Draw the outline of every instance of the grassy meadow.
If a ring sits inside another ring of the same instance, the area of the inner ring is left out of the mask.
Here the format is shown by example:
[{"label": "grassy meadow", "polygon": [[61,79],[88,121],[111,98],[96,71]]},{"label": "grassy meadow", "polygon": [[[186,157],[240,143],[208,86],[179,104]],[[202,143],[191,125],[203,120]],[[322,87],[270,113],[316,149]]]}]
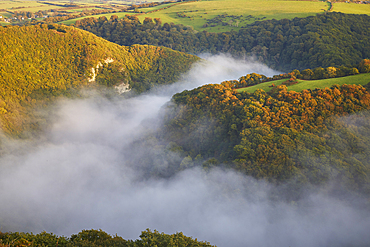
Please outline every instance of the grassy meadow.
[{"label": "grassy meadow", "polygon": [[[64,1],[50,1],[49,5],[47,1],[44,2],[32,0],[25,0],[21,1],[11,0],[6,0],[4,1],[0,1],[0,7],[3,11],[0,13],[6,13],[10,16],[3,15],[3,16],[10,17],[12,13],[16,12],[30,12],[34,13],[40,11],[46,11],[50,12],[50,10],[57,11],[64,11],[68,13],[81,12],[85,10],[90,10],[100,8],[113,8],[113,6],[107,2],[104,3],[85,0],[86,1],[77,1],[73,3],[79,6],[75,8],[66,8],[72,3],[68,0]],[[127,6],[128,2],[122,1],[124,2],[118,2],[113,5],[116,7],[120,7]]]},{"label": "grassy meadow", "polygon": [[[298,17],[305,17],[323,12],[329,8],[328,4],[324,2],[302,1],[266,0],[211,0],[207,1],[185,2],[160,11],[144,15],[140,15],[138,19],[142,20],[146,17],[156,18],[161,18],[163,23],[166,22],[192,26],[199,31],[205,30],[211,32],[221,32],[240,29],[241,27],[259,20],[291,18]],[[202,27],[208,22],[208,27]]]},{"label": "grassy meadow", "polygon": [[[23,1],[0,1],[0,9],[3,9],[10,12],[18,11],[18,12],[22,11],[27,12],[35,12],[53,9],[59,9],[63,8],[63,7],[51,5],[36,1],[29,1],[25,0]],[[64,3],[58,2],[60,4],[66,4],[67,2]],[[57,4],[57,1],[53,3]]]},{"label": "grassy meadow", "polygon": [[[236,31],[246,25],[257,21],[273,19],[279,19],[311,16],[329,10],[329,3],[321,1],[268,0],[201,0],[192,2],[172,3],[157,6],[150,8],[140,8],[139,11],[144,12],[137,16],[142,22],[146,17],[157,18],[161,18],[162,22],[181,24],[194,27],[196,31],[221,32],[234,30]],[[107,8],[118,8],[132,4],[139,4],[141,1],[113,1],[97,2],[90,0],[74,1],[80,6],[76,8],[68,9],[62,6],[49,5],[44,2],[32,0],[23,0],[19,1],[11,0],[5,0],[0,2],[0,9],[4,9],[2,16],[9,17],[13,11],[24,11],[28,12],[47,11],[51,9],[62,11],[72,14],[76,14],[85,10],[89,10],[100,7]],[[333,3],[333,11],[357,14],[370,14],[370,4],[340,3]],[[78,18],[60,22],[64,24],[69,25],[82,18]],[[66,0],[64,1],[52,1],[53,4],[67,5],[71,2]],[[135,14],[132,12],[117,12],[116,14],[120,19],[127,14]],[[95,17],[105,16],[109,19],[112,14],[105,14],[101,15],[92,15]],[[155,0],[147,2],[163,2]],[[147,13],[154,10],[159,10],[152,13]],[[165,6],[170,8],[163,9]],[[85,16],[84,18],[91,16]]]},{"label": "grassy meadow", "polygon": [[[299,92],[305,89],[311,89],[313,90],[317,88],[321,89],[325,88],[329,88],[333,85],[337,84],[338,85],[348,84],[365,85],[370,83],[370,73],[365,73],[363,74],[358,74],[356,75],[337,78],[333,78],[318,80],[303,80],[297,79],[298,83],[287,87],[289,91],[294,91]],[[252,86],[244,88],[237,89],[238,92],[246,91],[252,93],[258,89],[261,89],[267,92],[272,89],[272,83],[276,86],[280,85],[288,79],[282,79],[280,80],[271,81]]]},{"label": "grassy meadow", "polygon": [[344,13],[349,14],[365,14],[369,15],[370,13],[370,4],[365,4],[347,3],[339,2],[337,3],[333,3],[333,9],[332,11]]},{"label": "grassy meadow", "polygon": [[[155,18],[161,18],[162,23],[169,23],[182,24],[186,26],[193,26],[195,30],[201,31],[205,30],[211,32],[222,32],[226,31],[237,30],[246,25],[258,21],[272,19],[282,19],[286,18],[291,19],[297,17],[305,17],[326,11],[329,7],[328,3],[317,1],[301,1],[279,0],[203,0],[205,1],[185,2],[178,4],[173,3],[147,8],[141,8],[138,10],[144,13],[137,16],[142,22],[146,17]],[[73,23],[78,19],[63,21],[62,23],[67,25]],[[116,13],[119,17],[126,14]],[[154,10],[160,10],[152,13],[146,13]],[[111,14],[105,16],[109,19]],[[169,8],[161,9],[169,6]],[[205,24],[209,26],[204,27]],[[129,14],[133,14],[131,11]]]},{"label": "grassy meadow", "polygon": [[90,16],[79,17],[74,19],[72,19],[64,21],[58,23],[68,25],[75,23],[78,19],[79,20],[91,17],[100,18],[98,17],[105,16],[109,20],[112,15],[116,15],[119,17],[117,18],[122,18],[126,15],[128,14],[131,15],[135,13],[131,12],[119,12],[117,13],[112,13],[102,14]]},{"label": "grassy meadow", "polygon": [[143,12],[147,13],[148,12],[158,10],[163,8],[172,6],[173,5],[177,3],[170,3],[168,4],[164,4],[153,7],[145,8],[140,8],[140,11]]},{"label": "grassy meadow", "polygon": [[22,8],[20,9],[27,8],[31,8],[45,5],[36,1],[11,1],[5,0],[0,2],[0,8],[3,9],[11,9]]}]

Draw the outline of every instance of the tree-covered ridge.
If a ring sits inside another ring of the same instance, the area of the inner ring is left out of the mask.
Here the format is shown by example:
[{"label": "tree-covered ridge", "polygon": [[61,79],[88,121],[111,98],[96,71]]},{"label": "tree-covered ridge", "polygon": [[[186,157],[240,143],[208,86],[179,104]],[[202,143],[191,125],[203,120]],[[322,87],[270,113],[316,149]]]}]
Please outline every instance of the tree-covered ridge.
[{"label": "tree-covered ridge", "polygon": [[[281,84],[288,86],[298,83],[297,79],[312,80],[316,80],[334,78],[345,77],[362,73],[370,73],[370,59],[363,59],[359,64],[353,67],[339,66],[341,67],[331,67],[323,68],[307,69],[300,71],[296,69],[289,73],[285,73],[277,75],[273,75],[273,77],[267,77],[264,75],[253,73],[241,77],[237,80],[225,81],[222,83],[229,86],[232,88],[244,88],[266,82],[275,81],[283,79],[289,79]],[[270,87],[274,88],[277,85],[273,84]]]},{"label": "tree-covered ridge", "polygon": [[105,40],[85,31],[71,27],[55,25],[43,25],[19,27],[14,26],[0,27],[0,54],[1,60],[0,65],[0,117],[3,130],[17,134],[21,133],[25,120],[24,116],[27,112],[25,106],[34,106],[37,101],[47,101],[51,98],[60,95],[70,95],[74,89],[79,89],[84,85],[96,85],[94,79],[101,84],[110,86],[121,83],[128,83],[135,92],[142,92],[149,89],[154,85],[171,83],[178,79],[179,75],[188,70],[193,62],[200,58],[165,48],[135,45],[130,47],[123,47]]},{"label": "tree-covered ridge", "polygon": [[[326,89],[306,90],[299,92],[288,92],[285,85],[280,86],[270,94],[258,90],[252,94],[246,92],[238,93],[227,83],[204,86],[174,95],[172,100],[173,104],[168,106],[166,124],[162,133],[162,137],[176,144],[189,155],[189,167],[199,157],[210,160],[202,165],[206,168],[213,165],[222,164],[257,178],[263,178],[278,182],[289,180],[294,177],[301,184],[320,184],[325,183],[332,179],[336,179],[347,188],[364,192],[370,194],[370,168],[368,147],[370,140],[369,114],[365,110],[370,110],[370,94],[361,86],[351,85],[335,86]],[[350,121],[341,121],[339,117],[349,116],[349,114],[358,114]]]},{"label": "tree-covered ridge", "polygon": [[83,230],[77,234],[73,234],[70,238],[54,235],[55,234],[45,232],[37,234],[29,233],[0,233],[0,247],[21,246],[50,246],[71,247],[75,246],[82,247],[96,247],[100,246],[113,247],[137,247],[152,246],[165,247],[169,246],[184,247],[215,247],[207,242],[199,241],[190,237],[185,236],[181,231],[174,234],[170,234],[160,233],[156,230],[152,231],[148,229],[142,232],[139,239],[135,240],[126,240],[119,236],[118,235],[112,236],[101,230]]},{"label": "tree-covered ridge", "polygon": [[122,45],[141,44],[149,44],[169,47],[173,49],[194,54],[204,52],[216,53],[221,52],[229,53],[239,56],[252,56],[274,68],[285,71],[290,71],[294,69],[303,69],[320,67],[341,66],[350,66],[358,63],[363,59],[370,57],[370,16],[336,13],[321,14],[305,18],[300,18],[277,20],[269,20],[256,22],[236,32],[217,33],[197,32],[190,27],[166,23],[162,25],[161,20],[148,18],[141,24],[136,16],[127,16],[121,20],[113,16],[109,21],[104,17],[98,18],[89,18],[76,22],[75,26],[89,31],[108,40]]}]

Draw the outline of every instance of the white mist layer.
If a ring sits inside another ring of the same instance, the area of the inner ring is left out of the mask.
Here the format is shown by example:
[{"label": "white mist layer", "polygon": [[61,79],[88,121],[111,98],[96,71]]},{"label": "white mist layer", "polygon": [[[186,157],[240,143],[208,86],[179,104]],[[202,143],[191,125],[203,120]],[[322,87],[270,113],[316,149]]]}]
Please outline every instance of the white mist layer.
[{"label": "white mist layer", "polygon": [[77,233],[83,229],[101,229],[111,234],[116,233],[126,239],[135,239],[147,228],[169,233],[181,231],[186,235],[220,246],[365,246],[370,244],[370,219],[368,211],[357,209],[340,201],[319,195],[311,196],[305,199],[305,203],[293,204],[272,202],[267,198],[271,185],[241,175],[231,171],[227,172],[215,169],[208,174],[198,169],[187,170],[170,179],[142,180],[141,174],[126,165],[128,158],[122,153],[132,142],[145,135],[148,131],[148,119],[155,119],[161,106],[169,100],[171,91],[183,87],[192,88],[209,82],[213,83],[228,79],[234,79],[252,72],[261,73],[271,76],[267,67],[255,63],[251,64],[233,60],[226,56],[207,57],[210,62],[194,68],[180,84],[168,87],[167,95],[163,87],[160,94],[149,94],[126,100],[114,101],[93,98],[85,100],[64,101],[60,102],[52,128],[42,139],[30,146],[25,145],[0,159],[0,230],[5,231],[25,231],[37,233],[44,230],[55,234],[69,236]]},{"label": "white mist layer", "polygon": [[269,77],[281,73],[270,68],[265,65],[255,61],[253,59],[245,60],[237,60],[228,55],[217,55],[201,54],[200,57],[204,60],[196,64],[179,82],[172,85],[166,86],[161,90],[157,90],[156,94],[160,93],[169,96],[184,90],[188,90],[207,84],[217,84],[227,80],[236,80],[245,75],[252,73],[262,74]]}]

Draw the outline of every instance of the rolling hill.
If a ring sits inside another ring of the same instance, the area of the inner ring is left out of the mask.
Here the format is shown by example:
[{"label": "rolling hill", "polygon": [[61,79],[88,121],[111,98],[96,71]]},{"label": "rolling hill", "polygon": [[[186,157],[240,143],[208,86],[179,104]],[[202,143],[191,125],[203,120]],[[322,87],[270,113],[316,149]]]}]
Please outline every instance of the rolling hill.
[{"label": "rolling hill", "polygon": [[[246,6],[244,0],[219,1],[191,1],[145,15],[122,17],[123,13],[79,20],[73,27],[48,23],[22,27],[14,26],[0,27],[0,159],[11,167],[15,162],[9,157],[18,155],[17,151],[7,153],[2,149],[3,131],[7,136],[19,138],[32,138],[48,125],[45,110],[58,99],[84,97],[84,90],[92,89],[109,97],[123,91],[132,91],[123,97],[143,93],[158,85],[173,83],[200,58],[183,52],[195,54],[203,52],[226,53],[241,57],[252,56],[257,60],[284,71],[295,70],[290,73],[273,76],[273,80],[262,83],[267,77],[253,73],[236,80],[207,85],[175,94],[170,101],[161,108],[158,127],[145,113],[132,106],[134,112],[144,117],[140,127],[128,128],[129,135],[120,135],[112,142],[107,142],[107,146],[116,148],[117,154],[97,145],[104,142],[99,134],[92,142],[88,131],[86,145],[95,149],[87,149],[80,155],[88,158],[86,167],[92,168],[93,153],[97,150],[115,157],[111,160],[99,157],[99,168],[96,176],[84,171],[94,182],[106,171],[116,172],[107,165],[116,162],[122,177],[131,176],[124,168],[134,168],[140,179],[135,179],[135,185],[148,179],[151,189],[156,179],[171,188],[169,181],[185,170],[203,171],[205,180],[209,180],[212,168],[221,172],[216,183],[224,183],[225,171],[232,170],[244,176],[252,176],[255,184],[242,183],[240,188],[256,186],[258,180],[275,187],[268,192],[274,207],[284,201],[289,202],[295,211],[311,211],[310,204],[305,197],[306,191],[321,192],[350,204],[353,198],[364,198],[367,212],[370,195],[370,59],[370,17],[366,15],[353,15],[338,13],[323,13],[331,4],[327,2],[295,1],[249,1],[251,6]],[[122,246],[171,245],[212,246],[179,233],[170,235],[147,229],[135,240],[128,240],[97,230],[83,230],[69,238],[46,233],[0,233],[0,246],[16,245],[29,246]],[[43,172],[49,182],[62,187],[68,184],[57,170],[54,182],[49,173],[32,167],[24,172],[26,179],[15,180],[14,190],[10,190],[4,181],[2,188],[10,191],[7,198],[22,197],[16,192],[23,186],[31,187],[30,199],[16,201],[21,207],[20,214],[9,206],[18,218],[24,210],[35,216],[28,202],[35,203],[34,195],[38,195],[53,204],[34,203],[40,211],[55,203],[60,208],[71,203],[70,199],[40,183],[38,173]],[[63,152],[52,161],[35,159],[35,165],[41,164],[52,168],[54,164],[64,170],[64,164],[70,164],[73,169],[84,162]],[[141,204],[148,203],[150,210],[139,210],[139,222],[152,211],[155,219],[167,220],[152,204],[154,197],[143,197]],[[46,144],[53,147],[70,142],[74,153],[83,150],[85,143],[68,138]],[[221,200],[232,200],[233,191],[239,194],[247,193],[237,187],[227,185],[217,197]],[[41,184],[38,188],[47,188],[58,200],[48,197],[25,181],[31,175]],[[107,209],[110,218],[132,227],[131,210],[126,210],[130,216],[126,220],[116,216],[117,211]],[[251,210],[240,200],[241,208],[224,207],[228,213],[235,211],[238,219],[241,212]],[[109,129],[107,140],[117,133],[105,123],[93,130],[100,134],[102,129]],[[35,155],[53,157],[41,143]],[[160,208],[177,201],[177,196],[167,204],[163,193],[159,193]],[[276,207],[272,219],[284,217],[284,207]],[[227,223],[242,229],[248,223],[255,227],[254,222],[242,219],[242,224]],[[320,208],[319,221],[314,223],[324,233],[321,216],[327,213]],[[131,117],[119,111],[123,119],[117,125],[119,129]],[[200,202],[190,206],[203,214]],[[202,228],[202,218],[197,214],[195,224]],[[124,185],[114,184],[116,191],[125,190]],[[67,177],[79,181],[81,176],[72,176],[67,170]],[[182,195],[181,189],[175,186],[173,194]],[[122,207],[115,201],[106,201],[116,208]],[[2,168],[5,179],[9,171],[5,164]],[[337,7],[345,11],[345,3],[335,3]],[[101,213],[103,207],[98,205],[99,212],[86,218],[92,218]],[[264,217],[269,229],[274,221]],[[187,210],[173,208],[187,217]],[[0,221],[7,223],[6,210]],[[93,192],[97,188],[83,181]],[[175,217],[168,217],[171,222],[181,221]],[[131,132],[138,132],[137,136],[131,140]],[[226,221],[224,217],[220,224],[223,230]],[[152,8],[133,11],[151,12]],[[281,2],[281,12],[273,12],[278,7]],[[297,14],[302,5],[308,8]],[[132,198],[123,200],[132,205]],[[344,220],[353,216],[344,213]],[[105,200],[95,194],[93,199]],[[78,198],[85,203],[84,197],[78,194]],[[224,6],[234,1],[230,9]],[[14,169],[24,169],[21,163]],[[145,128],[145,133],[141,134],[139,128]],[[306,221],[298,221],[297,228]],[[243,244],[247,238],[241,233]],[[241,15],[247,7],[250,12]],[[208,196],[200,190],[202,198]],[[70,115],[73,120],[79,113]],[[289,236],[294,235],[288,227]],[[215,208],[218,204],[208,203]],[[61,199],[66,198],[64,205]]]},{"label": "rolling hill", "polygon": [[[290,85],[286,85],[288,91],[293,91],[300,92],[303,90],[314,90],[318,88],[320,89],[329,88],[334,85],[353,84],[360,85],[364,86],[370,83],[370,73],[361,74],[343,77],[336,78],[332,78],[316,80],[307,80],[297,79],[295,84]],[[281,80],[276,80],[265,82],[255,85],[243,88],[236,89],[239,93],[245,91],[251,93],[255,92],[256,90],[261,89],[267,92],[271,91],[274,88],[273,85],[278,86],[288,81],[285,79],[279,79]]]},{"label": "rolling hill", "polygon": [[253,57],[257,60],[264,63],[273,68],[282,71],[290,71],[296,69],[336,66],[351,66],[358,63],[362,60],[370,57],[369,48],[370,38],[370,16],[336,13],[327,13],[301,18],[257,21],[239,30],[221,33],[199,32],[188,26],[164,23],[158,19],[147,18],[142,24],[136,16],[127,16],[122,19],[112,16],[109,20],[105,17],[95,18],[89,18],[76,22],[75,26],[93,33],[106,39],[121,45],[146,44],[170,47],[172,49],[193,54],[206,53],[229,53],[237,57]]},{"label": "rolling hill", "polygon": [[166,4],[150,7],[135,5],[138,8],[124,12],[120,12],[97,15],[89,15],[59,22],[68,25],[72,24],[79,20],[88,17],[94,17],[98,18],[104,15],[108,20],[112,15],[116,15],[121,19],[127,14],[132,15],[136,15],[142,23],[147,18],[160,18],[163,23],[168,23],[181,24],[185,26],[190,26],[199,31],[216,32],[214,33],[227,32],[232,30],[237,31],[243,28],[247,25],[263,20],[274,20],[302,18],[326,12],[339,12],[349,14],[370,14],[370,8],[368,4],[358,4],[352,1],[342,2],[312,1],[299,1],[265,0],[261,1],[251,0],[209,0],[207,1],[193,1],[171,2]]},{"label": "rolling hill", "polygon": [[[350,85],[358,77],[366,77],[369,83],[369,74],[359,75],[330,79],[332,83],[341,81],[342,85],[333,84],[321,89],[309,86],[300,92],[288,91],[287,86],[281,85],[267,93],[261,89],[255,90],[251,93],[234,89],[231,83],[227,81],[221,84],[210,84],[188,91],[186,90],[173,96],[172,103],[167,106],[165,125],[157,137],[169,141],[175,150],[180,150],[186,163],[186,167],[201,166],[206,169],[217,166],[232,168],[248,175],[275,183],[293,182],[288,194],[293,199],[301,194],[300,188],[308,186],[328,186],[329,181],[336,181],[337,185],[349,191],[370,195],[370,169],[368,147],[370,142],[369,127],[370,93],[360,85]],[[202,159],[208,160],[206,162],[198,163]],[[177,169],[185,169],[180,165]]]},{"label": "rolling hill", "polygon": [[21,27],[14,26],[0,27],[0,89],[1,93],[0,100],[0,109],[1,129],[16,136],[21,136],[25,129],[38,129],[39,122],[35,120],[28,108],[42,105],[61,95],[68,96],[78,95],[77,91],[85,86],[95,87],[99,85],[113,86],[120,85],[124,88],[129,88],[138,93],[145,91],[158,84],[166,84],[174,82],[181,73],[189,69],[192,63],[200,59],[197,57],[168,49],[145,45],[135,45],[128,47],[123,47],[105,40],[85,31],[67,26],[42,24],[33,26]]}]

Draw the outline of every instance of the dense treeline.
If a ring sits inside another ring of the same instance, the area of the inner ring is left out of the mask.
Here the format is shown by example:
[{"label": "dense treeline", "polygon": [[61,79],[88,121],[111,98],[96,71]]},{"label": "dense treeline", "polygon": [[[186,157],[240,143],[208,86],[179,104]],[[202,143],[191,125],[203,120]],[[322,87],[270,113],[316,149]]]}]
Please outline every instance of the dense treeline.
[{"label": "dense treeline", "polygon": [[[369,115],[370,103],[370,94],[361,86],[351,85],[335,86],[326,89],[306,90],[299,92],[288,92],[284,85],[278,87],[270,93],[258,90],[252,94],[246,92],[238,93],[230,87],[230,82],[221,84],[206,85],[190,91],[184,91],[173,96],[172,103],[167,108],[165,126],[160,136],[184,153],[183,166],[190,167],[196,165],[201,165],[206,169],[213,166],[222,164],[257,178],[265,178],[271,181],[280,182],[295,178],[298,184],[323,184],[329,181],[334,180],[347,189],[369,193],[370,158],[369,154],[370,136]],[[208,161],[202,164],[196,163],[200,158]],[[351,116],[347,119],[338,119],[345,116]]]},{"label": "dense treeline", "polygon": [[165,48],[135,45],[130,47],[123,47],[76,28],[58,25],[49,25],[43,24],[34,26],[20,27],[14,26],[0,27],[0,110],[1,128],[7,132],[19,136],[25,128],[37,129],[41,121],[37,121],[33,118],[26,118],[30,113],[27,108],[29,106],[33,107],[44,104],[52,99],[61,95],[69,96],[76,95],[76,90],[87,85],[93,86],[99,84],[111,86],[123,83],[129,84],[131,89],[137,92],[142,92],[149,89],[154,85],[171,83],[177,80],[181,73],[189,69],[192,63],[200,58]]},{"label": "dense treeline", "polygon": [[210,247],[214,246],[207,242],[199,241],[190,237],[184,236],[182,232],[180,232],[173,234],[168,234],[160,233],[156,230],[152,231],[148,229],[142,232],[139,239],[135,240],[126,240],[119,236],[112,236],[101,230],[83,230],[77,234],[73,234],[70,238],[54,235],[55,234],[45,232],[37,234],[29,233],[0,233],[0,247],[21,246],[32,246],[36,247],[40,246],[48,246],[71,247],[75,246],[82,247],[95,247],[100,246],[113,247],[137,247],[152,246],[165,247],[169,246],[184,247]]},{"label": "dense treeline", "polygon": [[276,69],[287,71],[295,69],[303,69],[320,67],[341,66],[350,66],[358,63],[363,59],[370,57],[370,16],[337,13],[333,12],[304,18],[258,21],[240,30],[222,33],[195,32],[192,27],[165,23],[163,25],[157,17],[154,21],[150,18],[146,18],[142,25],[136,16],[127,16],[122,19],[112,16],[109,20],[104,17],[84,19],[76,22],[75,26],[91,32],[108,40],[122,45],[147,44],[169,47],[176,50],[195,54],[205,52],[216,53],[221,52],[230,53],[236,56],[255,56],[259,61],[263,62]]}]

